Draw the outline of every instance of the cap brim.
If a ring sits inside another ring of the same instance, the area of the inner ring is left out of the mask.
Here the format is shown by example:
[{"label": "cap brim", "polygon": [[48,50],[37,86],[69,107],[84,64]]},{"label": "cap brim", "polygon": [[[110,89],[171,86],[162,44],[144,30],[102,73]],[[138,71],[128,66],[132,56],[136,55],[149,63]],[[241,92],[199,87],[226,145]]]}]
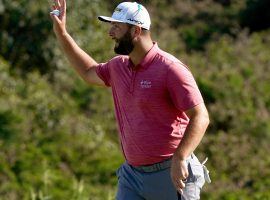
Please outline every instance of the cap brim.
[{"label": "cap brim", "polygon": [[111,17],[104,16],[100,16],[97,18],[101,21],[106,22],[110,22],[108,23],[113,22],[122,22],[123,24],[123,21],[117,20]]},{"label": "cap brim", "polygon": [[[128,22],[123,21],[115,19],[111,17],[103,16],[98,16],[98,19],[101,21],[109,23],[114,22],[126,23],[138,26],[140,25],[135,24]],[[147,30],[151,29],[148,27],[146,27],[140,26],[141,27]]]}]

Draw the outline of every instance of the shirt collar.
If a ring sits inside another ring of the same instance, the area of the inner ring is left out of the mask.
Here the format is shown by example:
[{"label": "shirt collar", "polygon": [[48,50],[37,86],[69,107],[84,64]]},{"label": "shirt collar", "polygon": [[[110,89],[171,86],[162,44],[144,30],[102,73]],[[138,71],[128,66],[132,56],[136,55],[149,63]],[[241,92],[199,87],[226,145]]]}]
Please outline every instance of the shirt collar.
[{"label": "shirt collar", "polygon": [[[140,70],[148,68],[148,67],[152,62],[154,58],[158,52],[159,49],[157,43],[155,42],[153,42],[153,46],[152,47],[147,53],[143,59],[141,61],[136,67],[137,70]],[[130,59],[129,60],[129,64],[130,66],[134,66]]]}]

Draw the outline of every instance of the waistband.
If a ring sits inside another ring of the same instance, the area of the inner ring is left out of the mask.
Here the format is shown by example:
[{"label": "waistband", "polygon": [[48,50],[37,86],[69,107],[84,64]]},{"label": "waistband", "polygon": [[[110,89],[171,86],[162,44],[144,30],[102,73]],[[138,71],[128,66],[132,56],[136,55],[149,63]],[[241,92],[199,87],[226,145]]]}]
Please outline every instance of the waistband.
[{"label": "waistband", "polygon": [[[133,168],[141,172],[147,172],[145,173],[155,172],[163,170],[170,168],[171,164],[172,157],[168,159],[160,162],[149,165],[139,166],[130,166]],[[192,153],[187,159],[187,160],[193,157],[194,154]]]}]

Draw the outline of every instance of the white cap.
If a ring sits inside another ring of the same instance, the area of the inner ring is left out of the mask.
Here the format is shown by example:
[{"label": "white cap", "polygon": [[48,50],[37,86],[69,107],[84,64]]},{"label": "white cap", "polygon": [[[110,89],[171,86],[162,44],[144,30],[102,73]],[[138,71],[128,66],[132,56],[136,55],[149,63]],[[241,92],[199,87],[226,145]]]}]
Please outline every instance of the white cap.
[{"label": "white cap", "polygon": [[102,21],[109,22],[119,22],[126,23],[139,26],[148,30],[150,29],[151,22],[150,17],[148,12],[144,6],[135,2],[123,2],[119,4],[114,11],[112,17],[103,16],[99,16],[98,19]]}]

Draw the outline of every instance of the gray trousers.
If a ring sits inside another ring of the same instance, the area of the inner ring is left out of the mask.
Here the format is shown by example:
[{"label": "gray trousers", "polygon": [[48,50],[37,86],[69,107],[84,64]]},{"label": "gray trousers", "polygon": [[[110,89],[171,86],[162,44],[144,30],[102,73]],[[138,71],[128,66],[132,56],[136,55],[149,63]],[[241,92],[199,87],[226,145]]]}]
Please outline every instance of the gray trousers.
[{"label": "gray trousers", "polygon": [[187,161],[189,176],[186,181],[182,196],[178,193],[173,184],[170,175],[170,168],[169,168],[155,172],[142,172],[137,170],[125,162],[117,171],[118,183],[118,189],[116,199],[119,200],[200,200],[200,192],[205,182],[204,175],[203,167],[194,154],[193,153]]}]

